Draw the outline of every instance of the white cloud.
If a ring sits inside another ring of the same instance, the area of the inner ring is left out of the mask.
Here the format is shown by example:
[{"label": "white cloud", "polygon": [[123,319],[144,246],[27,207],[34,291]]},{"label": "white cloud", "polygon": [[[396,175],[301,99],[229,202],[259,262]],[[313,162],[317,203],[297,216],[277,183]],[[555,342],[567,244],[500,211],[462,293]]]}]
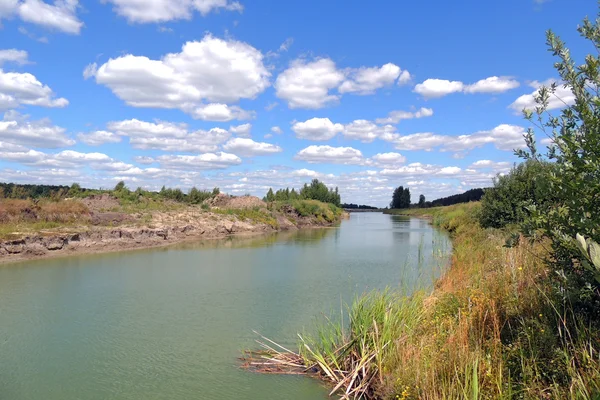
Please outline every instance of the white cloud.
[{"label": "white cloud", "polygon": [[213,128],[207,131],[203,130],[199,130],[188,132],[186,124],[178,124],[164,121],[148,122],[135,119],[111,122],[107,124],[109,130],[121,136],[128,136],[131,147],[139,149],[153,149],[167,151],[200,152],[212,152],[216,151],[219,144],[225,142],[231,135],[229,132],[221,128]]},{"label": "white cloud", "polygon": [[154,163],[155,161],[155,159],[151,157],[147,156],[136,156],[132,159],[134,159],[134,161],[140,164],[148,165]]},{"label": "white cloud", "polygon": [[379,164],[385,165],[388,164],[402,164],[406,162],[406,157],[399,153],[389,152],[387,153],[380,153],[373,156],[371,160]]},{"label": "white cloud", "polygon": [[198,169],[202,170],[225,169],[232,166],[241,164],[242,160],[237,155],[221,152],[219,153],[207,153],[194,156],[186,155],[165,155],[157,157],[157,161],[162,165],[166,167],[173,167]]},{"label": "white cloud", "polygon": [[0,68],[0,109],[14,108],[22,104],[49,107],[65,107],[70,103],[64,98],[56,98],[51,88],[43,84],[33,75],[28,73],[5,72]]},{"label": "white cloud", "polygon": [[428,79],[421,83],[417,84],[414,88],[414,92],[415,92],[427,98],[433,98],[442,97],[449,94],[458,92],[462,92],[464,88],[464,84],[459,81],[453,81],[438,79]]},{"label": "white cloud", "polygon": [[448,151],[463,152],[489,144],[493,144],[498,150],[512,151],[517,148],[522,148],[524,144],[523,136],[525,129],[519,126],[506,124],[502,124],[492,129],[484,131],[480,131],[470,134],[456,136],[444,135],[440,135],[432,133],[418,133],[406,135],[391,134],[384,139],[394,144],[394,147],[399,150],[421,150],[430,151],[438,147],[443,151]]},{"label": "white cloud", "polygon": [[415,112],[410,112],[398,110],[396,111],[391,111],[386,118],[379,118],[375,120],[379,124],[398,124],[401,120],[418,118],[429,117],[433,115],[433,110],[430,108],[423,108],[423,107]]},{"label": "white cloud", "polygon": [[25,50],[10,49],[0,50],[0,67],[5,63],[11,62],[16,64],[23,65],[28,63],[28,54]]},{"label": "white cloud", "polygon": [[83,24],[78,18],[76,14],[78,6],[78,0],[55,0],[52,6],[40,0],[25,0],[19,2],[17,11],[19,16],[23,21],[43,26],[47,28],[60,31],[71,34],[79,34]]},{"label": "white cloud", "polygon": [[82,142],[88,145],[93,146],[97,146],[108,143],[117,143],[121,142],[121,137],[112,132],[101,130],[87,133],[81,133],[76,136]]},{"label": "white cloud", "polygon": [[350,139],[359,140],[366,143],[371,142],[380,136],[380,130],[381,128],[372,122],[367,120],[356,120],[344,126],[343,134],[345,138]]},{"label": "white cloud", "polygon": [[347,79],[342,83],[338,89],[340,93],[356,93],[361,95],[372,94],[378,89],[394,84],[394,83],[401,73],[401,69],[396,64],[388,63],[379,68],[377,67],[363,67],[356,69],[351,69],[347,71]]},{"label": "white cloud", "polygon": [[571,105],[575,103],[575,97],[570,88],[561,83],[551,79],[542,82],[534,81],[528,85],[535,89],[532,93],[523,95],[516,99],[509,107],[513,109],[518,113],[521,113],[523,109],[535,110],[536,106],[535,98],[539,93],[540,87],[544,86],[549,88],[552,83],[557,83],[557,87],[555,93],[550,95],[548,103],[548,110],[557,109]]},{"label": "white cloud", "polygon": [[283,130],[278,126],[274,126],[272,127],[271,128],[271,132],[275,133],[276,134],[282,134],[283,132]]},{"label": "white cloud", "polygon": [[[292,62],[288,69],[279,74],[274,85],[278,97],[287,101],[290,108],[297,108],[316,109],[337,103],[340,98],[340,94],[353,93],[361,95],[373,94],[377,89],[392,85],[397,81],[398,85],[404,84],[410,81],[410,74],[406,71],[402,71],[397,65],[389,63],[379,67],[371,67],[349,68],[343,70],[337,69],[335,62],[328,58],[320,58],[310,62],[302,59],[298,59]],[[331,93],[337,87],[339,94]]]},{"label": "white cloud", "polygon": [[246,111],[237,106],[230,106],[220,103],[209,103],[211,104],[202,105],[188,111],[192,116],[194,118],[209,121],[227,122],[235,119],[240,120],[245,120],[253,117],[253,112]]},{"label": "white cloud", "polygon": [[44,119],[36,121],[29,121],[29,115],[22,115],[15,111],[10,111],[5,113],[2,121],[0,121],[0,141],[31,147],[48,148],[54,148],[68,146],[75,144],[75,141],[69,138],[65,134],[65,129],[54,125],[48,119]]},{"label": "white cloud", "polygon": [[256,142],[248,138],[233,138],[223,145],[223,150],[248,157],[254,156],[267,155],[283,152],[282,148],[273,144],[261,142]]},{"label": "white cloud", "polygon": [[227,0],[154,0],[150,1],[128,0],[106,0],[114,5],[114,11],[119,15],[125,17],[130,23],[153,23],[184,19],[188,20],[192,18],[194,11],[198,11],[203,17],[212,11],[222,9],[232,11],[242,11],[243,7],[239,2]]},{"label": "white cloud", "polygon": [[502,93],[509,90],[516,88],[520,86],[519,82],[509,77],[502,77],[492,76],[465,87],[465,93]]},{"label": "white cloud", "polygon": [[344,125],[337,123],[333,123],[327,118],[313,118],[303,122],[295,122],[291,129],[296,133],[296,138],[319,141],[323,141],[331,139],[338,133],[344,131]]},{"label": "white cloud", "polygon": [[336,103],[339,99],[339,95],[329,94],[330,90],[337,88],[344,79],[344,74],[336,68],[335,64],[331,59],[323,58],[311,62],[307,62],[303,60],[297,60],[291,63],[290,67],[284,71],[278,76],[274,85],[277,97],[286,100],[290,108],[301,108],[316,109],[321,108],[329,104]]},{"label": "white cloud", "polygon": [[404,85],[410,83],[411,79],[412,81],[412,77],[411,75],[407,70],[403,70],[400,75],[397,82],[398,85]]},{"label": "white cloud", "polygon": [[110,60],[96,69],[93,66],[86,68],[86,75],[95,77],[97,83],[108,86],[116,95],[130,105],[137,107],[166,108],[176,108],[188,113],[197,118],[211,120],[226,121],[236,118],[248,118],[248,113],[235,106],[229,106],[223,103],[237,102],[241,99],[253,99],[270,85],[269,81],[270,73],[263,64],[263,56],[260,51],[245,43],[233,40],[224,40],[207,35],[200,41],[191,41],[184,44],[180,53],[171,53],[164,56],[159,60],[153,60],[143,56],[126,55]]},{"label": "white cloud", "polygon": [[459,174],[462,170],[458,167],[453,166],[449,167],[444,167],[428,164],[416,163],[412,163],[405,166],[402,166],[394,169],[390,168],[383,169],[380,174],[384,176],[393,176],[391,177],[400,176],[406,177],[425,176],[451,176]]},{"label": "white cloud", "polygon": [[465,84],[460,81],[452,81],[440,79],[428,79],[414,87],[414,92],[419,94],[426,98],[439,98],[454,93],[462,92],[471,94],[478,93],[502,93],[515,88],[519,86],[519,82],[509,77],[501,77],[493,76],[478,81],[472,84]]},{"label": "white cloud", "polygon": [[344,147],[320,146],[312,145],[299,151],[295,157],[296,159],[306,161],[310,163],[322,163],[345,164],[360,164],[364,162],[363,156],[360,150],[355,149],[351,147]]},{"label": "white cloud", "polygon": [[229,131],[231,133],[241,137],[250,137],[251,135],[251,131],[252,125],[249,123],[245,123],[247,124],[243,124],[236,126],[230,126]]},{"label": "white cloud", "polygon": [[478,160],[470,165],[468,168],[473,169],[492,169],[496,172],[501,172],[499,171],[505,172],[511,169],[512,163],[504,161],[500,162],[497,162],[489,160]]}]

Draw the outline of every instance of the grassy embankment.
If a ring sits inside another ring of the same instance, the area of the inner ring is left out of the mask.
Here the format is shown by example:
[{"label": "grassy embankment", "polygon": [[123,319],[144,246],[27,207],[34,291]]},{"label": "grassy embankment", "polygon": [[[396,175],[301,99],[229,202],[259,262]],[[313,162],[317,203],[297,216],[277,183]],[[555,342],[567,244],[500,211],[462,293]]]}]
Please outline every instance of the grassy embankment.
[{"label": "grassy embankment", "polygon": [[[340,208],[314,200],[296,200],[275,202],[260,206],[239,208],[233,207],[211,207],[205,200],[209,201],[215,196],[208,196],[202,203],[194,204],[162,198],[156,194],[144,195],[137,195],[133,192],[119,193],[112,190],[110,206],[98,210],[103,212],[121,213],[131,218],[126,219],[128,224],[144,225],[151,224],[156,213],[185,211],[204,212],[231,216],[240,220],[252,223],[269,225],[275,229],[279,229],[278,216],[287,211],[286,217],[296,224],[296,220],[303,218],[310,224],[321,225],[328,224],[338,221],[342,213]],[[86,228],[94,224],[93,214],[83,202],[85,195],[71,198],[0,199],[0,240],[17,236],[62,229]],[[120,223],[110,222],[111,226]]]},{"label": "grassy embankment", "polygon": [[548,269],[543,259],[548,254],[543,243],[532,244],[524,240],[512,248],[503,247],[510,232],[503,230],[483,230],[476,220],[479,202],[441,208],[406,210],[397,213],[431,217],[434,225],[451,232],[453,239],[453,253],[450,267],[431,292],[423,292],[408,296],[392,291],[369,293],[360,298],[349,308],[349,323],[324,321],[316,335],[302,338],[298,358],[277,355],[285,361],[305,365],[336,387],[338,394],[353,397],[361,393],[367,398],[404,399],[595,399],[600,391],[600,335],[583,321],[574,321],[568,305],[560,304],[552,293]]}]

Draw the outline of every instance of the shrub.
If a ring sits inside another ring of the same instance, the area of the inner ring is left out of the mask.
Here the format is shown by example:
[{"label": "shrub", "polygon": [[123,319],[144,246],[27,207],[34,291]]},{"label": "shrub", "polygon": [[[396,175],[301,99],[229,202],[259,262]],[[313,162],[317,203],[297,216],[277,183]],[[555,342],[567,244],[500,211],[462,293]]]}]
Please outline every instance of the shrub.
[{"label": "shrub", "polygon": [[[586,259],[586,255],[578,248],[576,236],[580,236],[590,243],[600,243],[600,103],[597,96],[600,91],[600,57],[597,52],[587,55],[583,64],[577,66],[564,42],[552,32],[547,31],[547,44],[550,51],[560,59],[554,64],[562,81],[539,89],[534,96],[537,107],[533,110],[524,110],[525,117],[539,130],[552,139],[547,154],[541,154],[537,151],[534,128],[530,128],[525,137],[528,151],[521,150],[516,153],[532,162],[541,162],[545,159],[555,160],[555,171],[548,178],[549,191],[560,200],[550,208],[535,204],[529,209],[531,216],[526,232],[530,234],[541,234],[551,239],[553,250],[552,260],[558,276],[563,276],[559,292],[567,295],[585,309],[592,311],[596,318],[600,317],[600,274]],[[557,85],[562,85],[574,95],[574,104],[563,108],[558,117],[549,112],[550,99],[557,97]],[[597,49],[600,45],[600,20],[593,22],[586,18],[582,26],[578,27],[579,33]]]},{"label": "shrub", "polygon": [[483,227],[501,228],[510,224],[518,224],[524,222],[528,215],[527,207],[535,204],[544,208],[555,200],[548,186],[548,180],[554,168],[553,164],[545,162],[535,162],[529,161],[513,167],[509,174],[503,176],[499,175],[494,180],[494,186],[486,190],[481,201],[482,205],[479,217],[479,221]]}]

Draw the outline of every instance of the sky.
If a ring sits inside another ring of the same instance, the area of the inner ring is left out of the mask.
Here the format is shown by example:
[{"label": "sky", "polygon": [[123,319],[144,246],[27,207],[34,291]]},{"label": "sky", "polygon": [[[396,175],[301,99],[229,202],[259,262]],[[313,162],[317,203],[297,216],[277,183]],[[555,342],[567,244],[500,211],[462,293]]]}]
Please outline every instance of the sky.
[{"label": "sky", "polygon": [[[594,49],[575,31],[585,16],[595,18],[599,7],[594,0],[409,1],[136,0],[0,0],[0,182],[79,185],[92,188],[111,188],[122,179],[130,189],[172,187],[210,189],[215,187],[234,195],[264,195],[269,188],[299,187],[315,178],[339,189],[343,202],[386,206],[396,186],[410,186],[413,202],[422,194],[429,200],[492,184],[492,177],[507,172],[519,160],[512,152],[524,144],[522,135],[529,126],[520,110],[533,106],[533,96],[540,86],[558,80],[553,58],[545,44],[545,30],[552,29],[566,41],[577,61]],[[574,100],[570,90],[561,86],[549,106],[555,113]]]}]

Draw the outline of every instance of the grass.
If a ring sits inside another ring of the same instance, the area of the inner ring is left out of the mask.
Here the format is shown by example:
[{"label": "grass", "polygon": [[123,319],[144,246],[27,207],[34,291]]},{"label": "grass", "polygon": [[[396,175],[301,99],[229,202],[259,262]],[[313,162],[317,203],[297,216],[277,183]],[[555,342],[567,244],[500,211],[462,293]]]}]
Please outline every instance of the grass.
[{"label": "grass", "polygon": [[299,216],[307,218],[315,218],[318,223],[332,223],[338,221],[344,211],[333,204],[320,202],[316,200],[290,200],[288,201],[276,201],[268,204],[271,210],[280,212],[291,207]]},{"label": "grass", "polygon": [[249,220],[255,223],[259,223],[268,225],[275,229],[279,227],[276,217],[270,211],[257,207],[252,208],[224,208],[226,209],[215,208],[211,210],[214,213],[225,215],[232,215],[243,221]]},{"label": "grass", "polygon": [[555,294],[544,257],[548,255],[543,243],[533,243],[523,240],[511,248],[504,247],[506,238],[513,232],[481,229],[476,219],[480,204],[471,203],[441,208],[402,211],[406,214],[431,217],[434,224],[453,233],[453,253],[450,268],[430,292],[421,292],[408,296],[389,291],[367,293],[352,304],[346,317],[339,321],[325,319],[313,335],[301,335],[299,357],[307,371],[312,371],[330,383],[337,394],[345,398],[390,399],[597,399],[600,394],[600,331],[589,321],[579,321],[569,304],[563,304]]}]

